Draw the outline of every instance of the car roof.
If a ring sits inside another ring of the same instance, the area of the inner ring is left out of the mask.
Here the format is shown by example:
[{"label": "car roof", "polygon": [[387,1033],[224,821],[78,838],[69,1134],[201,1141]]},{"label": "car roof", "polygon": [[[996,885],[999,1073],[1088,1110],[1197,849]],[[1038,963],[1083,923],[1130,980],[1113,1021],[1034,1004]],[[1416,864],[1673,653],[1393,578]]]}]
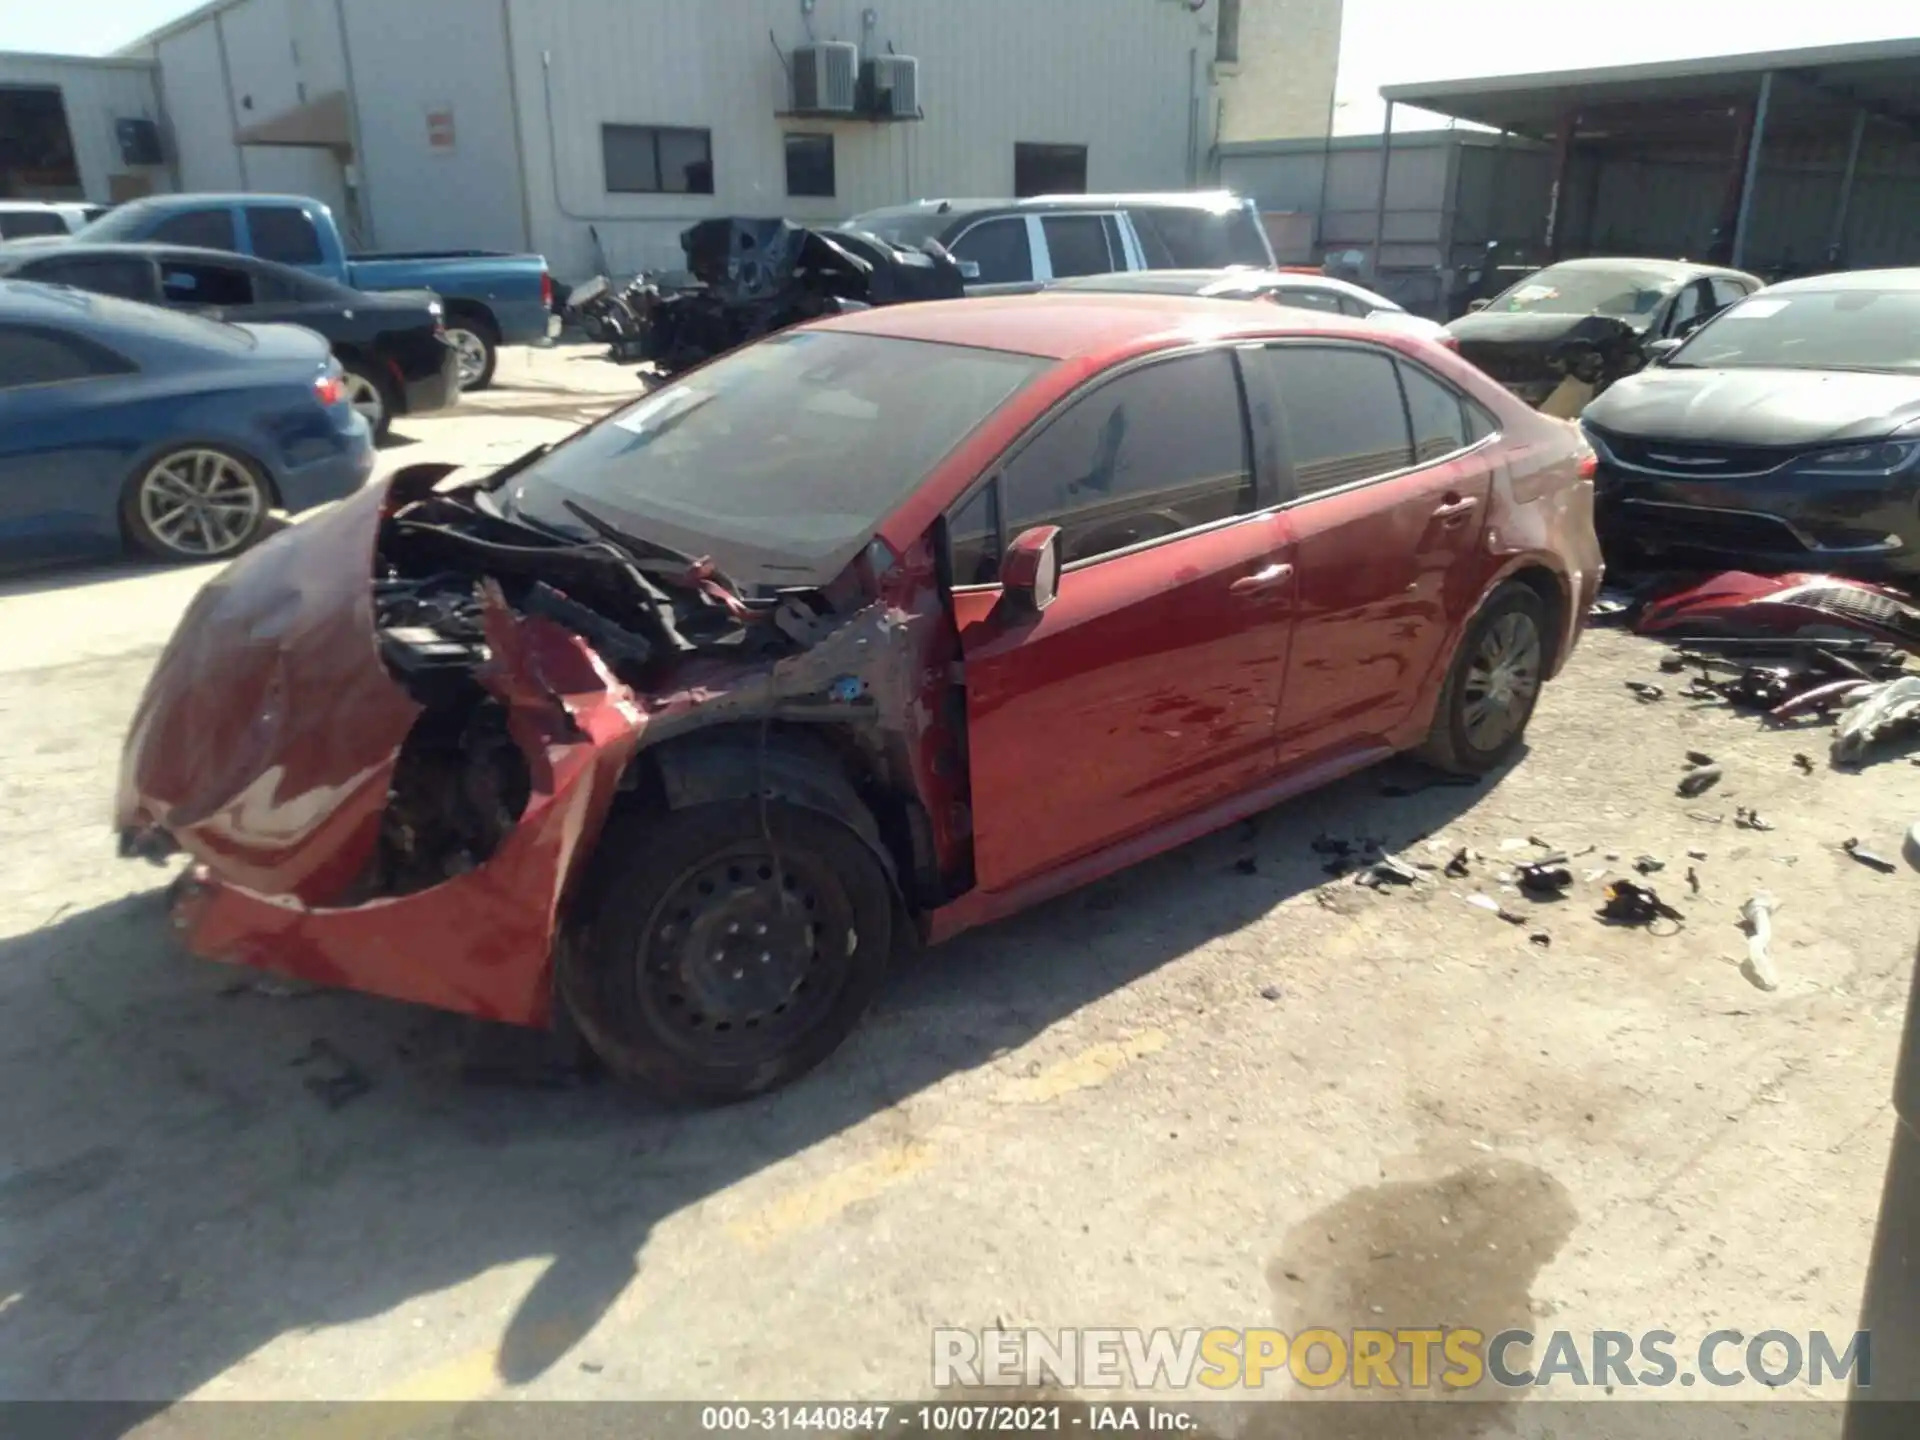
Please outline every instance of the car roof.
[{"label": "car roof", "polygon": [[1891,268],[1875,270],[1847,271],[1800,277],[1766,287],[1766,294],[1800,291],[1866,290],[1879,291],[1920,291],[1920,268]]},{"label": "car roof", "polygon": [[320,204],[311,197],[287,193],[253,192],[211,192],[194,191],[154,194],[129,201],[119,208],[170,208],[212,204]]},{"label": "car roof", "polygon": [[819,322],[815,328],[1013,352],[1059,360],[1122,354],[1199,341],[1326,331],[1355,338],[1378,339],[1379,332],[1350,317],[1184,295],[1044,291],[1033,294],[985,296],[875,308]]},{"label": "car roof", "polygon": [[1051,281],[1052,289],[1088,292],[1180,294],[1198,296],[1215,287],[1235,286],[1250,289],[1317,289],[1347,296],[1373,305],[1402,309],[1397,303],[1384,296],[1347,281],[1325,274],[1293,272],[1246,266],[1220,268],[1120,271]]},{"label": "car roof", "polygon": [[1230,191],[1197,191],[1189,192],[1141,192],[1094,194],[1058,194],[1019,198],[930,198],[862,211],[857,217],[899,217],[933,214],[969,215],[990,210],[1096,209],[1122,207],[1141,208],[1154,207],[1191,209],[1220,212],[1236,209],[1244,203],[1243,198]]},{"label": "car roof", "polygon": [[1631,268],[1659,274],[1675,280],[1686,280],[1701,276],[1722,275],[1762,283],[1759,277],[1724,266],[1683,260],[1622,256],[1618,257],[1587,257],[1556,261],[1540,269],[1553,269],[1603,271]]}]

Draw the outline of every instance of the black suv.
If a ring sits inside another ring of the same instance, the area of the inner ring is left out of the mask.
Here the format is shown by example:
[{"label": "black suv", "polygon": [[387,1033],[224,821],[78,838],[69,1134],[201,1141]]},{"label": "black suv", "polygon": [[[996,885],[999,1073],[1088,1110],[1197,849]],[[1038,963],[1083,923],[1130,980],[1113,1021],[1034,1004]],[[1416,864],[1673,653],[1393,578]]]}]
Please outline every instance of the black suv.
[{"label": "black suv", "polygon": [[846,228],[869,232],[895,244],[913,247],[933,239],[959,260],[969,287],[1032,286],[1066,277],[1155,269],[1214,269],[1243,264],[1269,270],[1277,263],[1253,202],[1226,192],[1046,196],[1020,200],[936,199],[868,211],[847,221]]}]

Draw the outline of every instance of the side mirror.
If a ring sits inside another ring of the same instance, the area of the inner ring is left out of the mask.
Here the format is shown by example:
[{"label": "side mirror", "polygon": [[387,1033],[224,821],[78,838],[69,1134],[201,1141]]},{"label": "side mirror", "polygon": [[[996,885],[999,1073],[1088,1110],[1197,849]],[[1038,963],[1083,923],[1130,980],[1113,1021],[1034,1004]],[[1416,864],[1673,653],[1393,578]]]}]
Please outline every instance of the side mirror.
[{"label": "side mirror", "polygon": [[1664,337],[1649,342],[1643,349],[1649,365],[1665,365],[1672,354],[1683,344],[1683,339],[1672,337]]},{"label": "side mirror", "polygon": [[1467,308],[1469,313],[1478,312],[1487,308],[1490,302],[1488,298],[1477,298],[1470,301]]},{"label": "side mirror", "polygon": [[1059,526],[1041,525],[1025,530],[1013,540],[1001,565],[1002,602],[1021,616],[1036,616],[1044,611],[1055,598],[1060,570]]}]

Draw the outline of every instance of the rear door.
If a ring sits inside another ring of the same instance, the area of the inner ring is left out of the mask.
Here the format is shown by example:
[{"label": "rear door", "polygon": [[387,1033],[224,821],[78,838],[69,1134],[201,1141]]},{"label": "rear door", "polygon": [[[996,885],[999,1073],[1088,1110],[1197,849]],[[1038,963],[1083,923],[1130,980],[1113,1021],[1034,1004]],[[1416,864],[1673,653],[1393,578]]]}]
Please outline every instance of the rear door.
[{"label": "rear door", "polygon": [[1276,731],[1280,765],[1379,741],[1407,717],[1484,582],[1488,563],[1480,542],[1496,463],[1492,446],[1467,412],[1468,401],[1425,367],[1383,349],[1362,344],[1278,342],[1261,350],[1255,370],[1269,388],[1280,423],[1298,589],[1298,614]]},{"label": "rear door", "polygon": [[1133,261],[1122,219],[1117,212],[1047,212],[1038,217],[1043,250],[1036,257],[1036,269],[1042,279],[1058,279],[1111,273],[1139,268]]},{"label": "rear door", "polygon": [[248,240],[245,250],[258,258],[292,266],[317,274],[325,274],[332,268],[328,265],[315,219],[302,207],[287,205],[247,205],[242,212]]},{"label": "rear door", "polygon": [[[1271,447],[1250,432],[1238,357],[1219,348],[1154,360],[1105,379],[1052,416],[949,516],[955,598],[965,665],[977,880],[997,892],[1259,783],[1273,770],[1273,722],[1286,660],[1291,591],[1286,522],[1273,512],[1270,467],[1255,464]],[[1041,523],[1061,525],[1063,569],[1054,603],[1037,617],[1009,617],[996,589],[998,558],[1009,538]]]},{"label": "rear door", "polygon": [[159,261],[161,299],[167,306],[217,318],[245,321],[266,318],[256,313],[257,296],[253,269],[243,262],[169,255]]}]

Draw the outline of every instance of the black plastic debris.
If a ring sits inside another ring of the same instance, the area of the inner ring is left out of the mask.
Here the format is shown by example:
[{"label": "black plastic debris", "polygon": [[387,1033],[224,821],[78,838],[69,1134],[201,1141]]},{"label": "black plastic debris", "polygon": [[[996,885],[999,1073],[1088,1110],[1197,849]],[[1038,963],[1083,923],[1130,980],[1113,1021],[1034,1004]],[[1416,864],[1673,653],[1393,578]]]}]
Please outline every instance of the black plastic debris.
[{"label": "black plastic debris", "polygon": [[1691,894],[1698,895],[1701,890],[1701,884],[1697,872],[1693,866],[1689,865],[1686,872],[1686,880]]},{"label": "black plastic debris", "polygon": [[1651,683],[1631,680],[1625,683],[1627,689],[1642,703],[1649,703],[1664,700],[1665,694],[1663,687]]},{"label": "black plastic debris", "polygon": [[1687,750],[1685,754],[1685,760],[1691,766],[1698,767],[1711,765],[1716,763],[1714,757],[1704,752],[1696,750]]},{"label": "black plastic debris", "polygon": [[1550,947],[1552,942],[1550,934],[1540,930],[1529,935],[1529,943],[1543,948]]},{"label": "black plastic debris", "polygon": [[1736,808],[1734,823],[1737,828],[1755,831],[1770,831],[1776,828],[1772,823],[1761,816],[1757,809],[1742,806]]},{"label": "black plastic debris", "polygon": [[1557,899],[1571,886],[1573,879],[1572,871],[1561,864],[1545,861],[1537,861],[1519,866],[1515,870],[1516,882],[1523,893],[1534,899]]},{"label": "black plastic debris", "polygon": [[1274,985],[1267,985],[1260,990],[1259,994],[1262,999],[1272,1002],[1277,1002],[1283,998],[1283,992],[1280,986]]},{"label": "black plastic debris", "polygon": [[1463,846],[1457,850],[1445,865],[1443,873],[1450,878],[1465,878],[1470,872],[1471,853],[1468,847]]},{"label": "black plastic debris", "polygon": [[1596,915],[1607,923],[1637,927],[1651,927],[1656,921],[1664,919],[1679,924],[1684,923],[1684,914],[1662,900],[1654,889],[1623,879],[1614,881],[1608,888],[1605,900]]},{"label": "black plastic debris", "polygon": [[1413,782],[1390,782],[1382,785],[1378,792],[1382,797],[1397,798],[1406,798],[1434,788],[1470,788],[1480,785],[1482,776],[1456,775],[1436,772]]},{"label": "black plastic debris", "polygon": [[1875,852],[1863,848],[1857,838],[1850,838],[1842,842],[1842,850],[1863,865],[1882,873],[1893,873],[1897,868],[1893,862]]},{"label": "black plastic debris", "polygon": [[1714,786],[1724,777],[1720,767],[1716,765],[1706,765],[1691,771],[1680,779],[1677,786],[1677,794],[1690,797],[1698,796]]},{"label": "black plastic debris", "polygon": [[1796,752],[1793,757],[1793,765],[1802,772],[1809,775],[1813,774],[1815,769],[1814,763],[1810,756],[1802,752]]},{"label": "black plastic debris", "polygon": [[1632,864],[1636,872],[1644,876],[1656,873],[1665,868],[1665,862],[1659,858],[1650,854],[1642,854]]}]

